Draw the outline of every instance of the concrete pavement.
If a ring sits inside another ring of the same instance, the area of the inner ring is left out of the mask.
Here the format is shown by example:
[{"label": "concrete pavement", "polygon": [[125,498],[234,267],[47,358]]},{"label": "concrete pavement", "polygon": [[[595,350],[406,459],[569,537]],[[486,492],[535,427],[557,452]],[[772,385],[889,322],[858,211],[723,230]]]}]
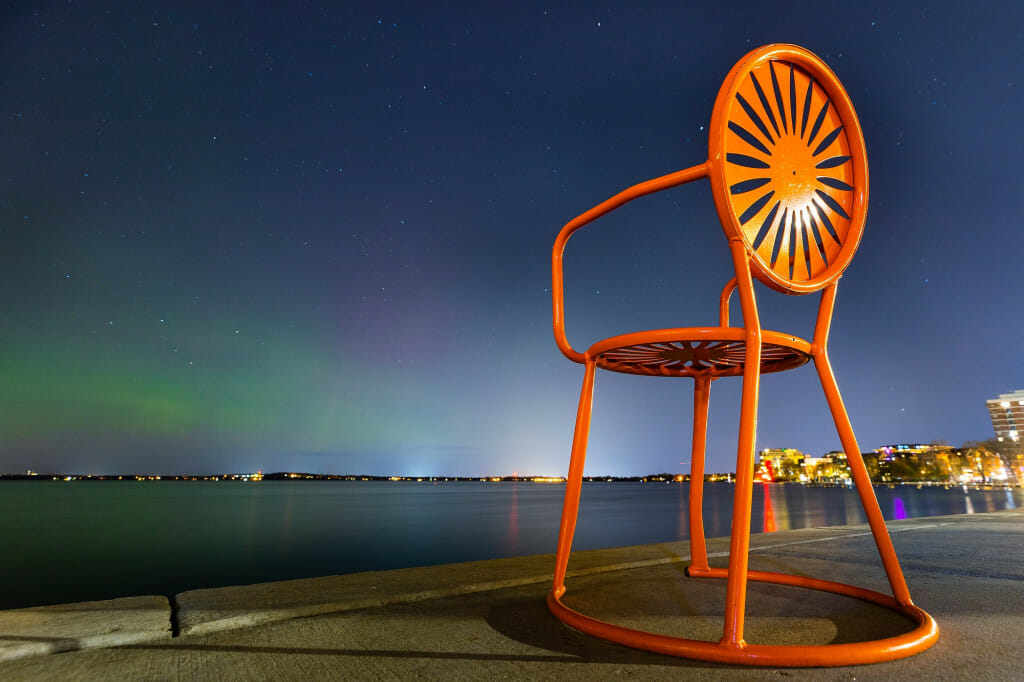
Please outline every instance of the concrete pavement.
[{"label": "concrete pavement", "polygon": [[[776,679],[783,676],[816,679],[1024,680],[1024,658],[1018,637],[1024,629],[1024,509],[1003,512],[899,521],[889,524],[915,602],[937,618],[941,632],[938,644],[920,655],[890,663],[831,669],[740,668],[671,658],[605,643],[570,629],[549,614],[544,602],[554,558],[548,555],[185,592],[173,598],[146,597],[0,612],[0,671],[2,679],[278,679],[493,678],[566,679],[641,676],[645,678]],[[725,582],[684,578],[688,541],[576,553],[570,564],[567,602],[582,612],[629,626],[712,640],[720,636]],[[786,644],[857,641],[906,632],[911,626],[902,616],[860,601],[814,591],[752,583],[749,589],[746,634],[747,641]],[[845,526],[752,535],[751,568],[811,575],[889,592],[867,526]],[[727,538],[708,541],[713,564],[724,565]]]}]

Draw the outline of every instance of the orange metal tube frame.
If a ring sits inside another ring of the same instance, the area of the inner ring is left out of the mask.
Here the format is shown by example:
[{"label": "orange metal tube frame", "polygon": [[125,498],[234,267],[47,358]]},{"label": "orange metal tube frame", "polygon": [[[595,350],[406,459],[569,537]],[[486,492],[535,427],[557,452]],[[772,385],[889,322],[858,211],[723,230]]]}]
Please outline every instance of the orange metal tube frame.
[{"label": "orange metal tube frame", "polygon": [[686,574],[691,575],[691,571],[705,571],[709,570],[703,521],[703,483],[705,467],[706,437],[711,378],[704,376],[695,379],[694,396],[694,419],[692,441],[690,481],[689,486],[689,527],[691,550],[691,563]]},{"label": "orange metal tube frame", "polygon": [[708,164],[706,163],[656,178],[631,186],[573,219],[562,228],[555,241],[552,252],[552,278],[553,324],[556,343],[563,354],[573,362],[584,363],[584,355],[573,349],[567,339],[564,326],[564,288],[562,259],[567,240],[578,229],[636,198],[703,178],[708,176]]},{"label": "orange metal tube frame", "polygon": [[[720,642],[688,639],[635,630],[605,622],[582,614],[564,605],[554,591],[548,594],[547,601],[549,608],[560,620],[585,633],[628,646],[664,654],[722,663],[791,667],[821,667],[855,665],[895,660],[918,653],[930,647],[938,638],[938,628],[931,616],[912,604],[900,604],[888,595],[840,583],[771,572],[749,571],[746,576],[749,580],[807,588],[843,595],[876,604],[901,613],[916,623],[914,630],[898,636],[865,642],[819,645],[761,645],[744,643],[740,646],[727,646]],[[728,572],[723,569],[711,569],[707,577],[728,578]]]},{"label": "orange metal tube frame", "polygon": [[720,297],[720,316],[719,327],[728,327],[730,318],[729,311],[729,300],[732,293],[737,288],[737,278],[733,277],[723,288]]},{"label": "orange metal tube frame", "polygon": [[895,598],[902,605],[911,605],[910,594],[870,481],[848,414],[843,403],[827,352],[827,342],[838,285],[834,282],[823,291],[812,344],[812,354],[817,372],[842,445],[847,457],[853,479]]},{"label": "orange metal tube frame", "polygon": [[[686,574],[693,577],[722,578],[726,580],[726,607],[722,639],[717,642],[688,639],[638,631],[597,620],[570,609],[561,601],[578,511],[591,416],[596,364],[589,354],[576,352],[565,336],[562,258],[567,239],[579,228],[635,198],[707,176],[707,163],[632,186],[570,221],[560,232],[552,250],[553,324],[558,348],[571,360],[585,364],[585,375],[579,402],[558,541],[553,582],[548,598],[549,609],[560,619],[579,630],[618,643],[655,652],[719,662],[787,666],[837,666],[894,660],[925,650],[937,640],[938,628],[931,616],[913,604],[850,423],[826,351],[837,287],[834,281],[823,290],[810,351],[893,594],[893,596],[835,582],[783,574],[748,570],[753,471],[762,342],[763,337],[754,294],[749,251],[739,238],[729,240],[736,277],[726,284],[720,296],[720,326],[726,328],[729,322],[729,298],[734,290],[739,291],[745,348],[730,549],[727,569],[709,567],[702,518],[703,483],[707,418],[711,376],[696,376],[694,391],[694,417],[689,504],[691,547],[691,561]],[[902,613],[918,624],[911,632],[895,637],[866,642],[811,646],[750,645],[742,639],[748,580],[815,589],[861,599]]]},{"label": "orange metal tube frame", "polygon": [[740,425],[737,452],[737,459],[726,598],[725,626],[721,643],[727,647],[743,647],[743,620],[745,611],[754,459],[761,352],[761,329],[755,300],[747,250],[741,240],[730,240],[730,246],[737,279],[746,339],[746,346],[740,412]]},{"label": "orange metal tube frame", "polygon": [[596,365],[592,362],[587,362],[584,381],[580,397],[566,486],[566,490],[556,552],[556,566],[552,590],[560,597],[565,590],[564,580],[577,518],[582,479],[591,415],[595,369]]}]

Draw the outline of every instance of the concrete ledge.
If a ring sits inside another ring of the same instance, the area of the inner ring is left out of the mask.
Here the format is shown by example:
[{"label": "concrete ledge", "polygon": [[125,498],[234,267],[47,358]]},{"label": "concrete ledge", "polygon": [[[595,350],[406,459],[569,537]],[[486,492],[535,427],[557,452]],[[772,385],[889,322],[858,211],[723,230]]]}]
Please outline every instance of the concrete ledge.
[{"label": "concrete ledge", "polygon": [[[193,635],[216,632],[298,618],[471,594],[547,582],[552,579],[554,556],[543,555],[364,573],[188,591],[175,596],[180,634]],[[600,573],[620,571],[689,561],[689,545],[687,541],[574,552],[567,575],[569,579]],[[802,529],[785,533],[784,545],[811,543],[870,535],[863,526]],[[751,552],[780,546],[780,539],[772,535],[756,535],[751,537]],[[729,538],[708,539],[709,557],[728,556]]]},{"label": "concrete ledge", "polygon": [[171,638],[171,609],[166,596],[141,596],[108,600],[0,611],[0,662],[30,656],[85,649],[115,646]]},{"label": "concrete ledge", "polygon": [[[362,573],[231,587],[189,591],[176,595],[180,632],[184,635],[201,634],[297,618],[470,594],[550,581],[554,555],[538,555],[531,557],[491,560],[458,564]],[[576,574],[621,570],[660,563],[674,562],[686,559],[667,545],[651,545],[642,547],[582,552],[575,556]],[[633,556],[625,562],[621,559],[627,553]]]}]

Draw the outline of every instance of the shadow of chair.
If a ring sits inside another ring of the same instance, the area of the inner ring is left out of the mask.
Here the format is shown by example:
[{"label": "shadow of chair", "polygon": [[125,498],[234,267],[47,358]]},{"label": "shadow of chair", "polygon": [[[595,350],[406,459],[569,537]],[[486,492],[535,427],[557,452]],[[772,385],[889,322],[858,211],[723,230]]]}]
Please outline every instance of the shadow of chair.
[{"label": "shadow of chair", "polygon": [[[847,665],[897,659],[925,650],[937,640],[938,628],[931,616],[913,604],[828,360],[827,347],[838,281],[860,243],[868,202],[868,173],[864,141],[851,101],[834,73],[817,56],[795,45],[769,45],[750,52],[733,67],[717,95],[709,130],[709,158],[705,163],[632,186],[570,221],[559,233],[552,251],[554,334],[559,348],[570,360],[585,365],[559,534],[553,585],[548,597],[549,608],[562,621],[582,631],[621,644],[662,653],[719,662],[779,666]],[[689,501],[691,549],[690,577],[723,578],[727,581],[723,636],[718,642],[673,637],[626,628],[578,613],[563,603],[564,582],[577,516],[597,368],[628,374],[694,378],[694,420]],[[659,329],[624,334],[601,340],[581,354],[570,346],[565,333],[562,259],[567,240],[576,230],[637,197],[708,177],[717,211],[729,245],[735,275],[721,291],[719,326]],[[749,541],[757,406],[760,374],[794,369],[811,361],[816,369],[893,595],[814,578],[748,570]],[[872,641],[810,646],[779,646],[744,642],[743,627],[748,579],[833,592],[886,606],[911,618],[917,626],[904,635]],[[709,567],[701,515],[708,402],[711,382],[730,376],[742,377],[736,472],[728,569]],[[821,292],[812,340],[761,328],[753,284],[754,277],[777,292],[798,295]],[[733,291],[738,292],[743,326],[730,326],[729,303]]]}]

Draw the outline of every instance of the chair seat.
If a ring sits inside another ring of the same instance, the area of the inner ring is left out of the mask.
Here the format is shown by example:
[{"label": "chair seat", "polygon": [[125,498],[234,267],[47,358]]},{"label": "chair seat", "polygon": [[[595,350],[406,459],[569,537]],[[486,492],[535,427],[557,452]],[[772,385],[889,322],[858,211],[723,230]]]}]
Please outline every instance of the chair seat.
[{"label": "chair seat", "polygon": [[[737,327],[693,327],[645,331],[616,336],[595,343],[585,354],[599,367],[615,372],[654,376],[706,376],[717,377],[742,375],[744,369],[746,346],[744,329]],[[777,372],[801,366],[811,360],[811,348],[808,342],[792,335],[762,330],[761,373]]]}]

